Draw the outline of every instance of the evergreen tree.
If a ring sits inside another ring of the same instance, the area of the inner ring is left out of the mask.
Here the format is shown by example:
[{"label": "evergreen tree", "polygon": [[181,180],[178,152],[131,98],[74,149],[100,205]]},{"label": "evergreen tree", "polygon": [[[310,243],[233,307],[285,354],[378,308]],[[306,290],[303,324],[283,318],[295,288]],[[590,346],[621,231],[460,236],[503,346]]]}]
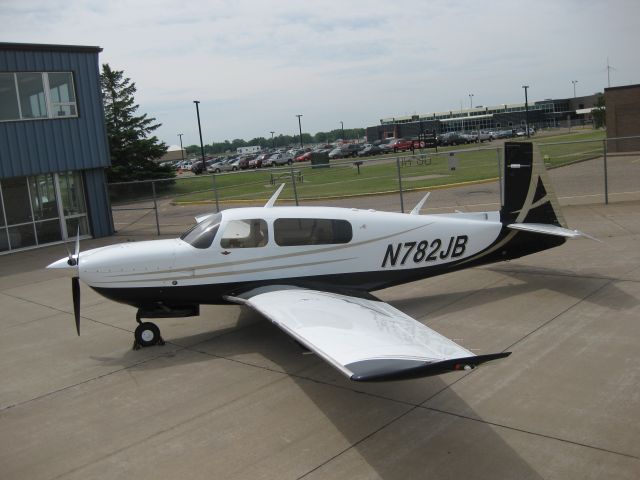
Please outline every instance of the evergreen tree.
[{"label": "evergreen tree", "polygon": [[163,167],[152,161],[166,154],[167,146],[156,137],[150,135],[162,124],[154,123],[157,119],[137,114],[138,107],[133,98],[136,91],[135,83],[125,76],[123,71],[112,70],[109,64],[102,64],[101,83],[106,123],[112,166],[107,172],[108,182],[116,182],[164,178],[171,178],[176,175],[171,167]]}]

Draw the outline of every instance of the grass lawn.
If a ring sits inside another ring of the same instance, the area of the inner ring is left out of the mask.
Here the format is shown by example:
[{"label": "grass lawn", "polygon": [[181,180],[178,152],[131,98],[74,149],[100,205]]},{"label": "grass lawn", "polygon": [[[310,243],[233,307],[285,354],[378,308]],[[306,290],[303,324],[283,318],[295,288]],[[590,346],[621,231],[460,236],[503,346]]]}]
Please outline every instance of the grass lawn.
[{"label": "grass lawn", "polygon": [[[498,178],[498,152],[502,155],[502,143],[490,143],[439,148],[437,154],[431,149],[427,152],[428,162],[418,161],[418,156],[398,154],[406,159],[400,168],[403,190],[423,189],[452,184]],[[394,155],[367,159],[360,167],[360,171],[353,165],[354,159],[331,161],[331,168],[312,168],[307,164],[294,164],[293,169],[298,177],[296,184],[298,199],[309,199],[399,191],[398,168]],[[286,183],[281,199],[294,199],[294,193],[289,168],[269,169],[229,173],[212,176],[188,176],[165,182],[156,181],[156,195],[165,198],[170,198],[175,202],[214,201],[214,180],[220,201],[256,200],[268,198],[281,183]],[[556,136],[538,136],[531,139],[538,145],[546,163],[554,167],[602,155],[602,141],[606,132],[588,130]],[[110,185],[111,202],[116,204],[152,198],[151,186],[147,184]],[[453,149],[459,165],[454,171],[448,168],[449,154]],[[558,142],[581,142],[556,145],[543,145]]]}]

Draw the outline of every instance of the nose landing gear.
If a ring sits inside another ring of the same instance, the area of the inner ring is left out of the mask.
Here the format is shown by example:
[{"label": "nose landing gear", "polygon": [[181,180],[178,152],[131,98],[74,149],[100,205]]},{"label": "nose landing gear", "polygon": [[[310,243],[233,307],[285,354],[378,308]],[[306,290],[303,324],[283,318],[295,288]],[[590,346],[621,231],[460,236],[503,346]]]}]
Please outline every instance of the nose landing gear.
[{"label": "nose landing gear", "polygon": [[138,325],[134,332],[134,337],[133,350],[137,350],[141,348],[156,345],[162,346],[166,343],[161,336],[159,327],[155,324],[151,322],[142,322],[141,317],[144,311],[138,310],[136,317],[136,321]]},{"label": "nose landing gear", "polygon": [[159,327],[155,324],[151,322],[143,322],[141,318],[171,318],[195,316],[199,315],[199,305],[169,306],[159,303],[146,308],[139,308],[136,315],[136,320],[138,325],[134,333],[133,351],[141,348],[156,345],[166,345],[161,335]]},{"label": "nose landing gear", "polygon": [[134,333],[134,339],[133,350],[137,350],[141,348],[156,345],[164,345],[165,343],[160,333],[159,327],[155,324],[151,322],[143,322],[137,318],[139,324]]}]

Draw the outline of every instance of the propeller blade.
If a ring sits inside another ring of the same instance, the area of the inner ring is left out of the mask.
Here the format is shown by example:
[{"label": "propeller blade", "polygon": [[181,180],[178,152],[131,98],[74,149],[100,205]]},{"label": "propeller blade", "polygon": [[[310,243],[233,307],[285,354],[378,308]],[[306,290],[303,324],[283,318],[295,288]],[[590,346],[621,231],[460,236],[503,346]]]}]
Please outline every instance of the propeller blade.
[{"label": "propeller blade", "polygon": [[77,233],[75,247],[75,254],[76,264],[79,265],[79,257],[80,245],[79,240],[80,242],[79,235],[79,226],[78,224]]},{"label": "propeller blade", "polygon": [[72,292],[74,313],[75,319],[76,329],[79,337],[80,333],[80,285],[78,276],[74,276],[72,279]]}]

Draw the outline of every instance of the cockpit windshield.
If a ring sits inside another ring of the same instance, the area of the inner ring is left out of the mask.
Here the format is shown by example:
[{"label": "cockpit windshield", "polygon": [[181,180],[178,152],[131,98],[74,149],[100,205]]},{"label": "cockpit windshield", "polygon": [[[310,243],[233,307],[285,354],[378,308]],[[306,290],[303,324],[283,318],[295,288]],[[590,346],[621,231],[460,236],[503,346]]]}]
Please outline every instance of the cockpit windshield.
[{"label": "cockpit windshield", "polygon": [[185,232],[180,237],[180,239],[199,249],[205,249],[210,247],[217,232],[222,218],[222,215],[218,213],[213,215],[198,223]]}]

